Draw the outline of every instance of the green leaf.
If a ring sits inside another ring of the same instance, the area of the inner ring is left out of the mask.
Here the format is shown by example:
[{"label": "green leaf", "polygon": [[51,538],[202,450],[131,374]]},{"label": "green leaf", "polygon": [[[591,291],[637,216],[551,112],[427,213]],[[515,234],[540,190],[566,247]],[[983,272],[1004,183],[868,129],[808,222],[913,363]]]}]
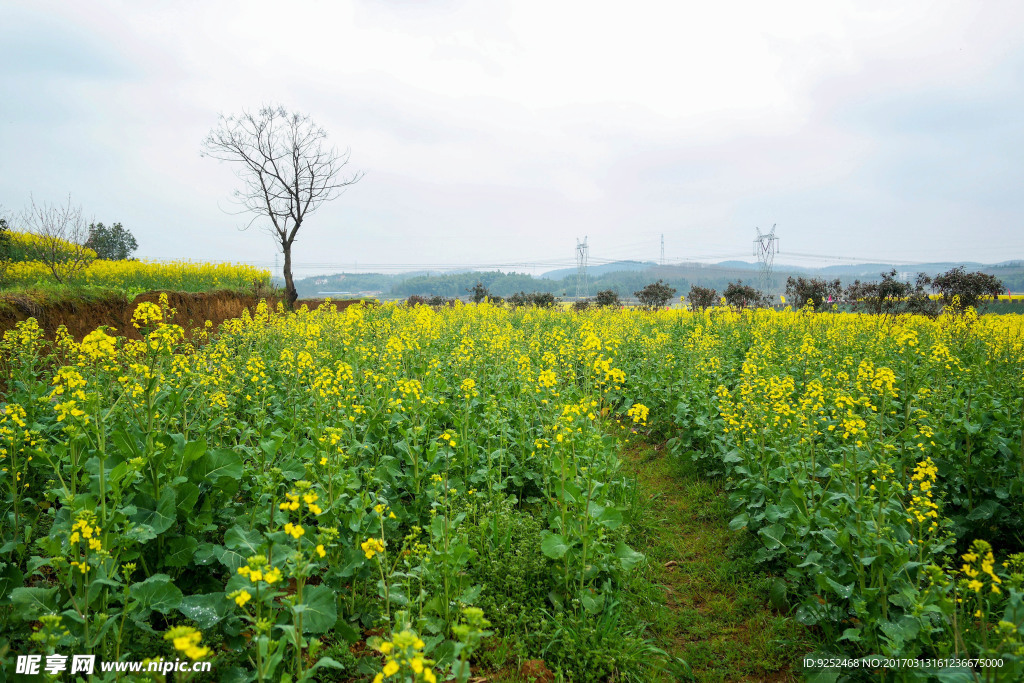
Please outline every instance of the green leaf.
[{"label": "green leaf", "polygon": [[968,520],[976,521],[981,520],[988,520],[1000,509],[1000,505],[996,500],[990,499],[985,501],[973,509],[967,516]]},{"label": "green leaf", "polygon": [[182,455],[182,464],[187,466],[204,455],[207,449],[207,444],[204,438],[200,440],[189,442],[185,445]]},{"label": "green leaf", "polygon": [[355,644],[362,640],[362,635],[360,630],[343,620],[338,620],[333,627],[333,633],[343,639],[350,644]]},{"label": "green leaf", "polygon": [[271,438],[259,440],[259,445],[268,458],[272,460],[283,443],[286,438],[284,434],[278,431],[271,434]]},{"label": "green leaf", "polygon": [[[819,621],[819,617],[818,610],[806,603],[799,605],[795,614],[795,618],[797,622],[807,626],[811,626],[817,624]],[[808,598],[811,599],[817,600],[814,598]]]},{"label": "green leaf", "polygon": [[737,450],[731,450],[723,455],[721,459],[725,463],[738,463],[743,462],[743,458]]},{"label": "green leaf", "polygon": [[149,524],[135,524],[124,534],[125,538],[136,541],[141,544],[145,543],[158,537]]},{"label": "green leaf", "polygon": [[135,434],[130,435],[123,429],[118,429],[110,436],[111,440],[124,455],[126,460],[132,458],[143,456],[138,448],[138,444],[145,443],[145,438],[137,438]]},{"label": "green leaf", "polygon": [[292,459],[280,464],[279,466],[282,472],[282,476],[286,479],[292,481],[301,479],[305,477],[306,472],[304,464],[300,461]]},{"label": "green leaf", "polygon": [[944,668],[934,674],[935,678],[941,683],[973,683],[977,680],[972,669],[968,668]]},{"label": "green leaf", "polygon": [[226,598],[226,593],[221,592],[201,595],[192,595],[183,597],[177,609],[180,613],[194,622],[199,629],[204,630],[209,629],[225,617],[230,611],[232,602]]},{"label": "green leaf", "polygon": [[311,668],[307,670],[301,680],[312,680],[311,674],[318,669],[323,668],[331,668],[345,671],[346,667],[336,660],[327,656],[323,656]]},{"label": "green leaf", "polygon": [[337,609],[335,601],[335,593],[332,589],[322,586],[306,586],[303,595],[302,609],[303,619],[302,623],[304,633],[323,633],[332,628],[337,620]]},{"label": "green leaf", "polygon": [[220,677],[221,683],[250,683],[256,679],[256,673],[253,671],[246,670],[236,666],[227,669]]},{"label": "green leaf", "polygon": [[259,531],[251,529],[247,530],[236,524],[228,530],[225,535],[224,544],[226,547],[239,552],[246,558],[259,554],[259,549],[263,542],[263,536]]},{"label": "green leaf", "polygon": [[616,546],[615,551],[615,556],[619,561],[624,571],[629,571],[636,565],[644,560],[644,555],[632,549],[624,543],[620,541]]},{"label": "green leaf", "polygon": [[140,507],[132,519],[138,524],[150,527],[153,533],[158,535],[168,530],[176,520],[176,510],[175,506],[176,492],[174,488],[168,486],[164,488],[155,509],[147,509]]},{"label": "green leaf", "polygon": [[595,596],[593,596],[588,593],[584,593],[581,598],[582,604],[586,611],[592,614],[598,614],[603,610],[605,601],[605,596],[603,593]]},{"label": "green leaf", "polygon": [[844,630],[843,634],[839,639],[840,641],[845,640],[853,642],[861,642],[862,638],[861,637],[862,629],[850,627]]},{"label": "green leaf", "polygon": [[1003,620],[1015,624],[1024,624],[1024,597],[1018,591],[1012,591],[1004,612]]},{"label": "green leaf", "polygon": [[15,609],[15,614],[22,619],[28,621],[36,621],[39,616],[55,613],[57,609],[56,596],[58,590],[57,587],[48,588],[34,587],[21,587],[11,590],[11,603]]},{"label": "green leaf", "polygon": [[747,527],[749,522],[749,513],[741,513],[732,519],[727,527],[733,531],[737,531]]},{"label": "green leaf", "polygon": [[800,568],[811,566],[819,566],[819,563],[823,556],[820,552],[812,551],[807,554],[803,562],[796,566]]},{"label": "green leaf", "polygon": [[198,546],[198,541],[193,537],[178,537],[170,540],[167,544],[167,549],[162,559],[164,566],[175,567],[183,567],[187,566],[191,563],[194,553]]},{"label": "green leaf", "polygon": [[220,547],[208,542],[204,542],[198,546],[194,554],[194,560],[197,565],[207,565],[218,559],[220,552]]},{"label": "green leaf", "polygon": [[776,578],[771,587],[769,595],[771,605],[776,609],[783,611],[788,609],[788,602],[787,598],[788,588],[786,582],[780,578]]},{"label": "green leaf", "polygon": [[785,527],[781,524],[777,523],[765,528],[760,529],[758,533],[764,541],[766,548],[770,550],[774,550],[781,547],[785,547],[782,539],[785,533]]},{"label": "green leaf", "polygon": [[571,504],[579,502],[582,496],[582,491],[579,486],[570,481],[566,481],[564,484],[560,483],[556,483],[555,488],[556,496],[564,502]]},{"label": "green leaf", "polygon": [[192,481],[199,484],[212,482],[216,482],[225,477],[236,480],[241,477],[243,469],[243,462],[241,457],[233,451],[226,449],[214,449],[208,451],[196,461],[196,465],[189,471]]},{"label": "green leaf", "polygon": [[556,560],[563,557],[569,548],[562,536],[558,534],[554,534],[546,530],[542,532],[541,549],[544,555],[551,559]]},{"label": "green leaf", "polygon": [[214,546],[213,551],[216,555],[216,559],[233,573],[246,562],[249,555],[243,556],[240,552],[229,549],[223,546]]},{"label": "green leaf", "polygon": [[5,604],[9,598],[9,594],[15,589],[22,586],[24,578],[22,573],[15,564],[4,563],[0,563],[4,567],[0,572],[0,604]]},{"label": "green leaf", "polygon": [[467,605],[473,605],[480,595],[482,590],[482,585],[473,585],[462,592],[458,599],[460,603]]},{"label": "green leaf", "polygon": [[854,583],[849,584],[848,586],[844,586],[831,579],[826,577],[826,580],[828,584],[836,593],[840,597],[844,599],[849,599],[853,593]]},{"label": "green leaf", "polygon": [[606,507],[597,519],[597,523],[611,530],[618,528],[623,522],[623,515],[622,511],[614,507]]},{"label": "green leaf", "polygon": [[836,683],[842,670],[840,667],[830,668],[823,667],[813,669],[805,670],[805,683]]},{"label": "green leaf", "polygon": [[880,619],[878,623],[881,630],[897,649],[902,648],[903,644],[913,639],[919,633],[919,625],[916,620],[911,617],[904,616],[897,622],[893,622]]},{"label": "green leaf", "polygon": [[177,508],[179,515],[182,519],[191,521],[195,512],[195,508],[199,498],[200,490],[198,486],[191,482],[184,482],[176,487],[177,491]]},{"label": "green leaf", "polygon": [[150,609],[165,614],[178,608],[183,598],[182,592],[175,586],[167,574],[155,574],[144,581],[132,585],[129,592],[129,596],[141,609]]},{"label": "green leaf", "polygon": [[96,576],[90,580],[89,584],[88,599],[90,603],[96,599],[105,588],[109,588],[119,592],[122,587],[120,582]]}]

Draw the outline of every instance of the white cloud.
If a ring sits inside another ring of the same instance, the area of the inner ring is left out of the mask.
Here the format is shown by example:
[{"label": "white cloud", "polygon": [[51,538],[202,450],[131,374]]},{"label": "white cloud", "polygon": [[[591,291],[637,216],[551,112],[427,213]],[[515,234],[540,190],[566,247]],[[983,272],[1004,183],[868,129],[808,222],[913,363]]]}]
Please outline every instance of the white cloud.
[{"label": "white cloud", "polygon": [[[887,225],[885,236],[911,250],[942,215],[950,244],[986,223],[992,233],[1019,227],[1023,200],[965,188],[951,212],[944,197],[892,184],[892,175],[929,159],[933,173],[973,155],[969,116],[953,115],[941,131],[926,128],[913,146],[884,125],[892,99],[926,92],[937,101],[996,100],[1003,106],[1024,105],[1012,78],[992,78],[1016,63],[1024,6],[1010,2],[741,2],[695,3],[388,2],[354,2],[21,3],[4,6],[0,35],[23,34],[16,54],[1,53],[0,85],[12,95],[1,116],[0,204],[17,207],[29,194],[73,195],[102,221],[119,220],[135,230],[145,255],[272,261],[270,238],[233,232],[245,220],[224,213],[234,181],[229,167],[198,158],[199,143],[220,113],[277,101],[312,114],[368,176],[341,199],[322,208],[299,244],[298,262],[476,262],[571,257],[576,237],[591,234],[592,253],[612,257],[615,243],[657,254],[657,234],[694,252],[746,255],[754,225],[776,222],[789,243],[871,257],[885,246],[847,236],[861,227]],[[1021,157],[1013,145],[988,152],[979,164],[1019,178]],[[822,239],[822,217],[842,211],[844,229]],[[922,112],[904,105],[902,129],[927,122]],[[959,151],[943,156],[928,153],[931,145],[950,145]],[[868,124],[856,111],[877,111]]]}]

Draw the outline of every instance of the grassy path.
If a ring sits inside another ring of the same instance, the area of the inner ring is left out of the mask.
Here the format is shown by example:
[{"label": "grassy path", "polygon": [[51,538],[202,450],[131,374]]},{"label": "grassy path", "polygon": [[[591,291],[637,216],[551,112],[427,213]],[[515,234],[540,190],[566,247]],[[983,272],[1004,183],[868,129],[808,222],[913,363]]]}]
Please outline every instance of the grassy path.
[{"label": "grassy path", "polygon": [[696,681],[793,681],[802,679],[796,660],[814,649],[809,633],[792,619],[766,605],[773,578],[757,568],[750,559],[758,542],[747,533],[729,531],[730,510],[720,484],[698,477],[689,461],[680,462],[663,448],[642,445],[625,456],[650,499],[642,550],[649,556],[652,581],[664,588],[664,606],[655,611],[653,629],[659,646],[673,656],[687,661]]}]

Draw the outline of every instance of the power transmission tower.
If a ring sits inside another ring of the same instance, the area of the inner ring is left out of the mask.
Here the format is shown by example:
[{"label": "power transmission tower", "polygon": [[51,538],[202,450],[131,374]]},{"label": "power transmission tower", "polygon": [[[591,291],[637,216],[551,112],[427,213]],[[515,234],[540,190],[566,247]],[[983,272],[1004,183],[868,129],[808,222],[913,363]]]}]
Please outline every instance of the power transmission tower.
[{"label": "power transmission tower", "polygon": [[589,249],[588,251],[587,236],[581,241],[577,239],[576,255],[577,271],[577,276],[576,299],[581,300],[587,296],[588,287],[587,264]]},{"label": "power transmission tower", "polygon": [[660,255],[660,265],[663,266],[665,265],[665,247],[664,236],[665,235],[661,234]]},{"label": "power transmission tower", "polygon": [[768,233],[763,233],[756,227],[758,236],[753,242],[754,248],[754,255],[758,258],[759,266],[759,288],[762,293],[766,293],[771,281],[774,256],[778,251],[778,239],[775,235],[775,223]]}]

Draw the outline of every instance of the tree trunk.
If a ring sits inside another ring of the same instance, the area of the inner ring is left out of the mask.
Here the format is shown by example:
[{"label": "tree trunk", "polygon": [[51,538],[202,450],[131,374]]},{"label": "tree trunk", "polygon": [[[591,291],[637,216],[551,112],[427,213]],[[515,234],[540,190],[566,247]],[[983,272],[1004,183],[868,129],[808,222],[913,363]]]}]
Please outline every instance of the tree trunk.
[{"label": "tree trunk", "polygon": [[298,296],[294,283],[291,267],[291,241],[284,241],[282,244],[284,259],[283,273],[285,281],[286,297],[286,303],[289,309],[293,309]]}]

